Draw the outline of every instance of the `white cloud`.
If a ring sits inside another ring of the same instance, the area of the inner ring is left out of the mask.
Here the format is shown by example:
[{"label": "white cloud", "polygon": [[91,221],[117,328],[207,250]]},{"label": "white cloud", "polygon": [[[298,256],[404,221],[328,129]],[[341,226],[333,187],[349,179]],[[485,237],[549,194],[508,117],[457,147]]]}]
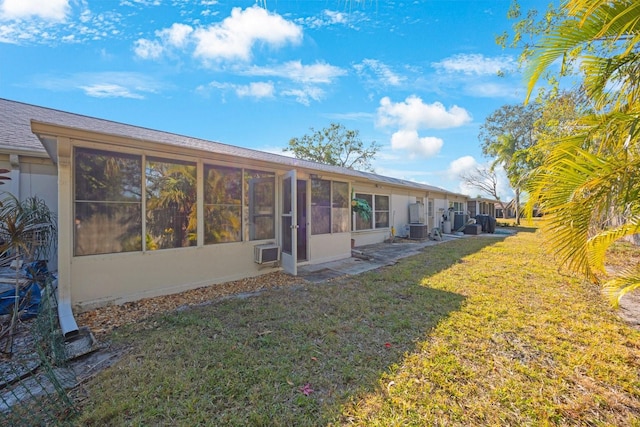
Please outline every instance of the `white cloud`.
[{"label": "white cloud", "polygon": [[448,175],[453,178],[457,178],[464,173],[469,172],[478,167],[478,163],[474,157],[468,155],[459,158],[455,160],[450,163],[448,171]]},{"label": "white cloud", "polygon": [[258,99],[267,98],[271,98],[275,96],[275,85],[271,82],[252,82],[246,85],[242,85],[225,82],[212,81],[206,85],[197,87],[196,91],[206,96],[210,90],[215,89],[220,91],[224,94],[226,92],[234,92],[239,97],[250,97]]},{"label": "white cloud", "polygon": [[326,9],[321,12],[321,15],[295,19],[299,24],[310,28],[316,28],[333,26],[337,25],[341,25],[353,28],[360,22],[368,19],[366,14],[362,12],[353,10],[347,13]]},{"label": "white cloud", "polygon": [[433,67],[448,73],[461,73],[467,75],[496,75],[500,72],[505,72],[513,70],[517,68],[516,62],[512,56],[505,55],[491,58],[486,57],[481,54],[457,54],[438,62],[432,63]]},{"label": "white cloud", "polygon": [[233,9],[230,16],[220,22],[204,27],[195,28],[189,25],[179,23],[175,23],[168,27],[155,32],[157,40],[140,39],[135,42],[134,51],[142,59],[158,59],[162,54],[175,50],[185,50],[189,45],[193,45],[193,56],[200,59],[205,63],[212,61],[247,61],[251,58],[254,47],[261,44],[274,48],[278,48],[288,43],[297,44],[302,40],[302,28],[277,14],[256,6],[244,9],[238,8]]},{"label": "white cloud", "polygon": [[188,41],[188,37],[194,30],[191,26],[183,24],[178,23],[174,23],[171,27],[159,31],[155,33],[169,44],[169,45],[180,48],[185,46]]},{"label": "white cloud", "polygon": [[331,83],[335,78],[347,74],[344,69],[328,64],[320,62],[310,65],[304,65],[299,61],[291,61],[280,65],[268,67],[252,67],[243,72],[245,75],[260,76],[274,76],[287,78],[297,82],[306,83]]},{"label": "white cloud", "polygon": [[472,120],[470,114],[463,108],[454,105],[448,110],[439,101],[432,104],[426,104],[418,97],[413,95],[406,98],[404,102],[393,103],[389,97],[385,97],[380,100],[380,106],[377,111],[377,124],[380,126],[398,126],[402,129],[416,130],[425,128],[438,129],[442,129],[462,126]]},{"label": "white cloud", "polygon": [[[47,1],[41,0],[35,1],[29,0],[24,2],[14,3],[14,1],[0,0],[0,43],[9,43],[21,45],[26,45],[31,43],[56,46],[60,43],[80,43],[105,39],[121,34],[123,30],[122,17],[117,11],[106,11],[97,14],[93,14],[84,0],[65,1],[55,0]],[[17,8],[13,4],[20,4]]]},{"label": "white cloud", "polygon": [[204,28],[199,28],[194,31],[193,36],[196,42],[195,56],[207,60],[250,60],[251,52],[255,44],[262,43],[274,47],[278,47],[288,43],[298,44],[302,38],[302,30],[298,25],[286,20],[279,15],[269,12],[257,6],[253,6],[246,9],[234,8],[230,16],[225,19],[220,23]]},{"label": "white cloud", "polygon": [[236,92],[239,97],[269,98],[274,97],[274,87],[273,83],[269,82],[253,82],[248,85],[236,86]]},{"label": "white cloud", "polygon": [[164,48],[160,42],[144,39],[138,39],[134,44],[134,53],[139,57],[143,59],[157,59],[163,55]]},{"label": "white cloud", "polygon": [[380,106],[377,110],[376,125],[384,127],[395,127],[399,129],[391,136],[391,147],[395,150],[403,150],[409,152],[409,157],[431,157],[438,154],[444,143],[442,139],[432,136],[419,136],[418,129],[441,129],[461,126],[471,121],[471,117],[465,109],[455,106],[448,110],[440,103],[426,104],[418,97],[413,95],[406,98],[403,102],[393,103],[388,96],[380,99]]},{"label": "white cloud", "polygon": [[117,84],[95,84],[87,86],[81,85],[79,86],[88,96],[100,98],[128,98],[141,99],[145,98],[141,94],[133,92],[128,88]]},{"label": "white cloud", "polygon": [[341,12],[339,12],[328,10],[324,10],[324,14],[327,18],[330,23],[333,24],[345,24],[347,21],[347,15]]},{"label": "white cloud", "polygon": [[80,89],[89,96],[102,98],[111,97],[121,97],[139,99],[143,99],[147,93],[157,93],[161,87],[160,83],[145,75],[137,73],[121,72],[100,72],[98,73],[79,73],[64,77],[60,77],[40,76],[33,84],[34,86],[54,91],[72,91]]},{"label": "white cloud", "polygon": [[522,88],[509,85],[492,83],[477,83],[475,84],[471,84],[465,87],[465,92],[477,97],[494,98],[507,98],[522,99]]},{"label": "white cloud", "polygon": [[16,19],[21,19],[37,17],[47,21],[59,22],[64,21],[70,10],[69,0],[5,0],[0,3],[0,17],[7,20]]},{"label": "white cloud", "polygon": [[189,36],[193,33],[194,29],[188,25],[178,23],[174,23],[171,27],[156,31],[155,33],[159,40],[150,40],[142,38],[134,42],[134,52],[139,58],[152,60],[160,58],[168,49],[175,48],[184,48],[189,41]]},{"label": "white cloud", "polygon": [[310,105],[311,101],[320,101],[324,95],[324,91],[320,88],[312,86],[282,91],[282,95],[294,97],[296,101],[306,106]]},{"label": "white cloud", "polygon": [[121,0],[121,5],[132,6],[136,5],[147,6],[158,6],[162,3],[161,2],[160,0]]},{"label": "white cloud", "polygon": [[360,63],[354,65],[354,68],[360,76],[371,81],[378,85],[391,86],[399,86],[406,78],[393,72],[389,66],[375,59],[365,59]]},{"label": "white cloud", "polygon": [[399,130],[392,135],[391,140],[391,146],[393,150],[402,150],[410,152],[410,157],[432,157],[438,154],[443,145],[443,140],[436,137],[419,137],[418,132],[414,130]]}]

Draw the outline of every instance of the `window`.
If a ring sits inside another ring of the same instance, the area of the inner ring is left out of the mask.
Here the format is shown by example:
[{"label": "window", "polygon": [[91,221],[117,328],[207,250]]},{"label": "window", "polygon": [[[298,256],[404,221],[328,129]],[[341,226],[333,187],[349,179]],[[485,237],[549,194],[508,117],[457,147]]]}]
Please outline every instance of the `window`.
[{"label": "window", "polygon": [[[356,218],[355,223],[355,230],[362,230],[373,229],[373,218],[369,218],[368,220],[362,218],[360,215],[356,214],[355,217]],[[354,197],[361,199],[365,201],[374,209],[373,204],[373,199],[372,195],[368,194],[364,194],[356,193]]]},{"label": "window", "polygon": [[434,204],[433,200],[428,200],[428,206],[427,210],[428,210],[427,214],[428,218],[433,218],[434,214]]},{"label": "window", "polygon": [[196,167],[194,163],[181,162],[148,157],[146,163],[146,237],[145,241],[147,250],[152,250],[193,246],[197,243],[196,228],[197,224],[196,183]]},{"label": "window", "polygon": [[248,240],[274,239],[275,235],[275,174],[266,172],[245,170],[244,177],[244,185],[245,197],[244,202],[245,222],[248,226],[244,233],[248,234]]},{"label": "window", "polygon": [[450,208],[452,208],[457,212],[462,212],[466,211],[464,202],[450,202]]},{"label": "window", "polygon": [[372,207],[372,218],[365,220],[359,215],[355,213],[355,230],[365,230],[381,228],[389,228],[389,196],[385,195],[376,195],[357,193],[356,192],[355,197],[365,200]]},{"label": "window", "polygon": [[242,170],[238,168],[204,165],[204,243],[208,244],[241,241],[242,219],[241,215],[242,201]]},{"label": "window", "polygon": [[311,179],[311,235],[326,234],[331,232],[331,180]]},{"label": "window", "polygon": [[333,233],[349,232],[350,214],[349,184],[344,182],[336,182],[328,180],[311,179],[311,232],[313,235]]},{"label": "window", "polygon": [[350,216],[350,208],[349,185],[348,183],[340,182],[333,182],[332,205],[332,219],[333,221],[332,232],[336,233],[349,232]]},{"label": "window", "polygon": [[121,252],[138,251],[142,250],[142,225],[141,220],[142,210],[142,161],[140,156],[121,154],[77,147],[74,152],[75,208],[74,256]]},{"label": "window", "polygon": [[375,228],[385,228],[389,227],[389,196],[376,195],[374,200],[375,200],[374,206],[375,218]]},{"label": "window", "polygon": [[[202,231],[205,244],[271,239],[275,239],[275,173],[224,166],[204,165],[203,187],[203,201],[197,201],[197,169],[195,161],[191,162],[110,152],[85,148],[76,148],[74,152],[74,203],[75,215],[74,252],[75,256],[196,246],[198,240],[197,219],[198,203],[202,203],[204,214]],[[145,232],[143,236],[143,214]]]}]

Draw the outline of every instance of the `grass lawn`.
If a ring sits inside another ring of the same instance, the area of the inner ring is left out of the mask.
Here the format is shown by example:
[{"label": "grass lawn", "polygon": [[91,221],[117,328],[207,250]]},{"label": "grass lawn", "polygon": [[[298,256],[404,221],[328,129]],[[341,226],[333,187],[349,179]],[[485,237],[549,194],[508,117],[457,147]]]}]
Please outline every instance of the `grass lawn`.
[{"label": "grass lawn", "polygon": [[246,425],[283,426],[350,425],[382,426],[407,425],[640,425],[640,333],[623,323],[595,288],[557,270],[552,259],[543,253],[544,244],[539,234],[530,229],[504,240],[479,237],[462,239],[427,248],[422,254],[404,260],[394,266],[325,284],[267,291],[247,298],[224,299],[205,306],[167,314],[112,332],[113,343],[132,346],[125,358],[86,384],[88,394],[77,425]]}]

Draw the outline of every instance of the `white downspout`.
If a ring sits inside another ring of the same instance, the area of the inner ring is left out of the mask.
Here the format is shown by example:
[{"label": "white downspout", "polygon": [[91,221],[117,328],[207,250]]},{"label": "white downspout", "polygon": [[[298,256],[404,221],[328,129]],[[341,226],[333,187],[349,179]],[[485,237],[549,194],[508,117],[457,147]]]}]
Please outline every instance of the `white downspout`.
[{"label": "white downspout", "polygon": [[58,314],[60,326],[64,337],[68,338],[78,334],[79,329],[72,312],[71,303],[71,259],[72,255],[74,230],[72,229],[73,217],[71,158],[71,144],[69,138],[62,138],[57,138],[58,178],[58,256],[59,261],[57,290],[58,302]]},{"label": "white downspout", "polygon": [[58,290],[58,305],[57,303],[59,323],[64,337],[69,338],[78,335],[79,329],[74,317],[71,306],[70,293],[66,292],[64,289],[59,287],[57,278],[54,283],[54,288]]}]

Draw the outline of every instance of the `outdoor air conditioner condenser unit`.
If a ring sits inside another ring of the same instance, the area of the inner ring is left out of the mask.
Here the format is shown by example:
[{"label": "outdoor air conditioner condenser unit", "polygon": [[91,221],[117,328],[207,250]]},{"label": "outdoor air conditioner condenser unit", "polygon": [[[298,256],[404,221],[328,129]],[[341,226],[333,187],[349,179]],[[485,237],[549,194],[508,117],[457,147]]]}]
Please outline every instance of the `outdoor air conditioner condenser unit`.
[{"label": "outdoor air conditioner condenser unit", "polygon": [[428,225],[420,224],[410,224],[410,231],[409,238],[412,239],[424,239],[428,237],[427,226]]},{"label": "outdoor air conditioner condenser unit", "polygon": [[258,245],[254,247],[254,260],[257,264],[261,264],[274,262],[278,262],[280,259],[280,247],[275,244],[265,244],[263,245]]}]

